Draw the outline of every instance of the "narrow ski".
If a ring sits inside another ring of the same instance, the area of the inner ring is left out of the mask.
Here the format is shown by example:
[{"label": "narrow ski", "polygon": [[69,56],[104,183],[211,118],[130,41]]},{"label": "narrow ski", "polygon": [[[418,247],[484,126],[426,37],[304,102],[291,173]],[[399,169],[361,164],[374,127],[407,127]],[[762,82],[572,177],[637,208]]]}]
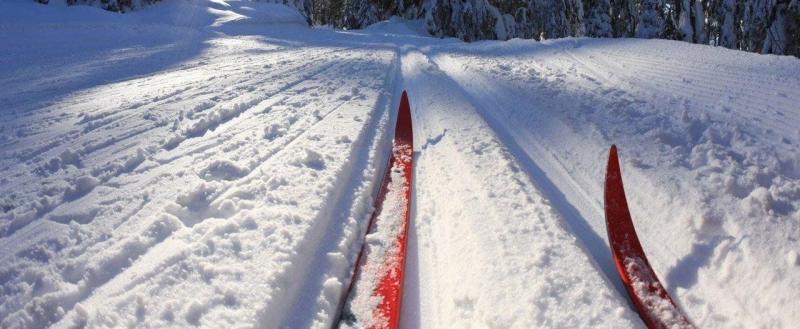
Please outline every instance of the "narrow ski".
[{"label": "narrow ski", "polygon": [[674,302],[657,277],[649,263],[637,236],[632,220],[626,199],[621,175],[616,146],[612,145],[610,150],[605,181],[605,214],[609,241],[613,258],[620,277],[636,309],[648,328],[694,328],[683,312]]},{"label": "narrow ski", "polygon": [[372,328],[397,328],[399,324],[403,290],[404,267],[406,256],[407,233],[409,221],[413,167],[413,136],[409,102],[405,90],[402,95],[391,154],[379,192],[375,200],[375,209],[370,219],[365,240],[357,260],[353,278],[337,326],[343,327]]}]

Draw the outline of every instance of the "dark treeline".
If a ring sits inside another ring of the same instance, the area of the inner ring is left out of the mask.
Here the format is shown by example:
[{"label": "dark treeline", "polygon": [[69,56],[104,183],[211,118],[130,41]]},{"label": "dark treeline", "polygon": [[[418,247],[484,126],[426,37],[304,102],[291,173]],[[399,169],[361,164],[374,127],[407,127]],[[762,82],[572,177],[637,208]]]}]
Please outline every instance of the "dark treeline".
[{"label": "dark treeline", "polygon": [[466,41],[516,38],[541,39],[573,36],[658,38],[714,45],[754,52],[792,55],[800,57],[800,0],[499,0],[310,0],[310,12],[305,13],[314,24],[331,25],[341,28],[358,29],[395,15],[411,19],[424,19],[430,34],[457,37]]},{"label": "dark treeline", "polygon": [[[800,57],[800,0],[254,0],[281,3],[295,7],[305,16],[310,24],[334,26],[338,28],[358,29],[396,15],[408,19],[423,19],[431,35],[457,37],[466,41],[522,38],[538,40],[571,36],[659,38],[719,46],[753,52],[791,55]],[[63,0],[70,4],[94,4],[109,10],[123,12],[158,0]],[[34,0],[45,4],[50,0]]]}]

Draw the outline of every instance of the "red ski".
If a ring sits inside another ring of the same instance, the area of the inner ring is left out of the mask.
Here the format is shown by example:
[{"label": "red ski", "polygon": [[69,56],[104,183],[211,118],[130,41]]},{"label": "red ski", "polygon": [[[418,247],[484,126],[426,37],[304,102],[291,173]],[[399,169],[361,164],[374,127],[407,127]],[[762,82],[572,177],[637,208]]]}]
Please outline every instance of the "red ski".
[{"label": "red ski", "polygon": [[630,297],[640,316],[648,328],[694,328],[682,311],[674,302],[658,279],[649,263],[636,234],[626,199],[619,164],[616,146],[612,145],[610,150],[605,181],[605,213],[608,236],[613,258],[620,277]]},{"label": "red ski", "polygon": [[374,205],[374,210],[368,225],[366,241],[359,254],[345,306],[341,315],[340,326],[366,328],[397,328],[399,323],[402,295],[408,224],[410,213],[411,185],[413,170],[413,139],[410,107],[406,91],[402,95],[393,143],[392,153]]}]

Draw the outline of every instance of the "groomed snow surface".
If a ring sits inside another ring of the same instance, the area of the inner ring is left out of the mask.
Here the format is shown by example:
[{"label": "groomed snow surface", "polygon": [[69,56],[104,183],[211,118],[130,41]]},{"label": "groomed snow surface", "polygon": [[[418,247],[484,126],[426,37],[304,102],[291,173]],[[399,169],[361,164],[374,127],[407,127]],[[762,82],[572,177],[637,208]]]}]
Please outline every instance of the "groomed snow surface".
[{"label": "groomed snow surface", "polygon": [[626,191],[639,237],[659,278],[690,319],[700,328],[794,328],[800,321],[800,147],[800,60],[662,40],[620,39],[573,39],[467,43],[425,37],[419,24],[390,21],[359,32],[307,27],[302,17],[283,5],[223,0],[172,0],[123,15],[88,7],[41,6],[27,0],[0,1],[0,328],[198,327],[213,328],[329,328],[347,289],[389,153],[401,90],[408,89],[414,123],[415,165],[402,326],[408,328],[634,328],[643,326],[617,277],[606,239],[601,190],[609,145],[619,145]]}]

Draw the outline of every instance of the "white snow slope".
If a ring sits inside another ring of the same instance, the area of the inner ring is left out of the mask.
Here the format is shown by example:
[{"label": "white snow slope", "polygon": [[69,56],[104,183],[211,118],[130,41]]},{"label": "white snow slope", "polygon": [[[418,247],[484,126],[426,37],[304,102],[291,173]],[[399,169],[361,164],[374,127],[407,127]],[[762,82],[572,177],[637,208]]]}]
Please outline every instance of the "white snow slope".
[{"label": "white snow slope", "polygon": [[800,322],[800,105],[800,59],[759,55],[679,42],[631,39],[581,39],[464,43],[421,36],[419,26],[394,20],[363,31],[343,32],[305,26],[303,18],[286,6],[229,0],[170,0],[124,16],[89,7],[42,6],[23,0],[0,1],[0,328],[145,327],[330,328],[350,280],[387,158],[401,90],[409,90],[415,134],[415,170],[402,326],[406,328],[622,328],[643,326],[619,282],[608,250],[602,206],[602,187],[608,146],[618,144],[632,216],[645,250],[661,281],[695,324],[703,328],[793,328]]}]

